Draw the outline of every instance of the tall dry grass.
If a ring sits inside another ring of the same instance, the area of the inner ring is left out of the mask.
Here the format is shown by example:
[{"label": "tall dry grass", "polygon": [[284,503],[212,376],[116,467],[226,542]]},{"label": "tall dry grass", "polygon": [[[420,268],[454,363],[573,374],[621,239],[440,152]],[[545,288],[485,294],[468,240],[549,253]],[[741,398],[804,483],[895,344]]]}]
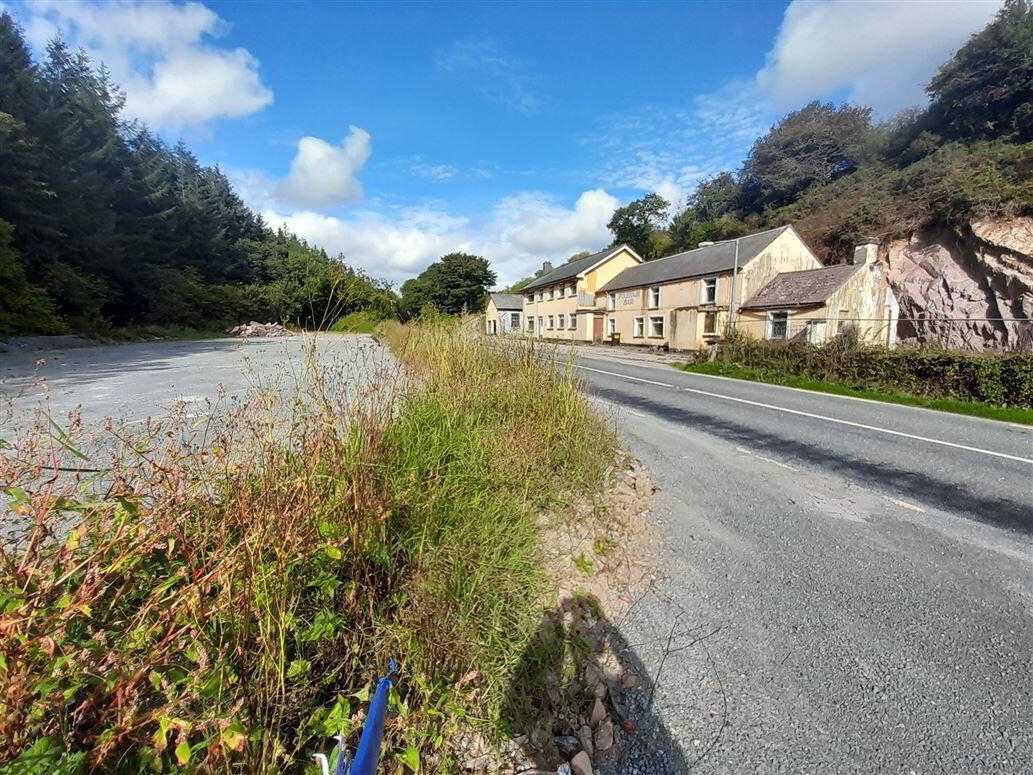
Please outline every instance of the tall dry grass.
[{"label": "tall dry grass", "polygon": [[561,489],[596,486],[614,449],[610,432],[591,414],[574,383],[526,351],[498,351],[446,321],[384,330],[400,364],[373,372],[361,392],[340,387],[349,381],[312,357],[292,394],[260,394],[212,420],[202,440],[184,416],[167,418],[132,436],[113,424],[103,430],[107,458],[102,473],[87,473],[83,441],[89,430],[74,419],[63,429],[45,426],[0,448],[0,487],[6,495],[5,520],[21,526],[20,538],[0,545],[0,761],[27,769],[33,756],[50,771],[300,772],[329,736],[343,731],[354,745],[372,679],[391,655],[400,659],[403,672],[387,731],[389,756],[411,763],[421,756],[438,771],[449,771],[448,732],[471,718],[493,723],[518,657],[536,625],[546,581],[540,567],[536,506]]}]

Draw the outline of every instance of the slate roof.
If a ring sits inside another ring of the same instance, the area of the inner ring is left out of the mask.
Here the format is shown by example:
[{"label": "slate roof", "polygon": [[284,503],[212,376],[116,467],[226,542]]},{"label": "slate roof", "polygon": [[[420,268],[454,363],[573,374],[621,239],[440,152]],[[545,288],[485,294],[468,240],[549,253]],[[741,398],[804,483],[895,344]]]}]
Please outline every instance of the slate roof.
[{"label": "slate roof", "polygon": [[[599,292],[609,292],[634,287],[655,285],[672,281],[715,274],[733,270],[735,266],[735,240],[727,240],[667,257],[643,263],[623,271],[601,288]],[[779,236],[792,226],[788,225],[739,238],[739,267],[743,266],[758,255]]]},{"label": "slate roof", "polygon": [[609,248],[573,262],[563,264],[538,278],[524,288],[525,292],[536,288],[551,285],[575,277],[611,255],[624,248],[631,249],[626,245],[620,245]]},{"label": "slate roof", "polygon": [[837,290],[859,269],[862,265],[842,264],[817,269],[786,272],[777,275],[741,306],[742,309],[764,309],[814,306],[822,303]]},{"label": "slate roof", "polygon": [[520,294],[490,293],[491,298],[498,310],[522,310],[523,306],[523,296]]}]

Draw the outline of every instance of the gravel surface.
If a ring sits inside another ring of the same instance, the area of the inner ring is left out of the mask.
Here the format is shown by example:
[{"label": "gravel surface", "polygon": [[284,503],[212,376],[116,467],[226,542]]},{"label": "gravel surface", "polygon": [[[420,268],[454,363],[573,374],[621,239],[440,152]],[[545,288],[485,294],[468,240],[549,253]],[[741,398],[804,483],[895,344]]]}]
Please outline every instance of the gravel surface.
[{"label": "gravel surface", "polygon": [[[657,487],[653,517],[663,550],[664,574],[621,621],[622,635],[650,676],[659,675],[652,705],[637,715],[656,743],[637,740],[624,760],[603,771],[626,773],[708,772],[1033,773],[1033,465],[986,452],[1033,459],[1033,436],[1029,429],[913,409],[877,405],[583,357],[581,375],[602,406],[614,415],[626,445],[646,464]],[[704,395],[693,390],[729,396],[976,447],[974,452]],[[600,372],[625,373],[661,386]]]}]

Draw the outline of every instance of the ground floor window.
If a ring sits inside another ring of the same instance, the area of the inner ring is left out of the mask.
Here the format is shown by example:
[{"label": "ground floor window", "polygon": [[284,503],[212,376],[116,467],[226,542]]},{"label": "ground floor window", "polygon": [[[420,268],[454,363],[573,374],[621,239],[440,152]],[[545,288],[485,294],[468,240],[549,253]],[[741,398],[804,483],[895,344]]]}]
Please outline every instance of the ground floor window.
[{"label": "ground floor window", "polygon": [[707,312],[704,314],[703,325],[703,333],[707,335],[712,335],[717,333],[717,312]]},{"label": "ground floor window", "polygon": [[788,331],[788,311],[773,311],[768,313],[768,339],[786,339]]},{"label": "ground floor window", "polygon": [[535,324],[534,317],[528,316],[526,321],[527,323],[527,331],[532,333],[534,332]]},{"label": "ground floor window", "polygon": [[577,317],[574,313],[569,316],[569,330],[577,330]]},{"label": "ground floor window", "polygon": [[609,318],[607,321],[607,334],[611,336],[616,333],[615,319]]},{"label": "ground floor window", "polygon": [[543,318],[542,316],[538,316],[538,327],[539,333],[543,330],[544,326],[543,325]]},{"label": "ground floor window", "polygon": [[664,337],[664,316],[652,316],[649,318],[650,330],[650,337]]},{"label": "ground floor window", "polygon": [[488,320],[488,334],[497,334],[497,320]]},{"label": "ground floor window", "polygon": [[565,315],[561,313],[558,317],[558,323],[557,327],[562,331],[565,327]]},{"label": "ground floor window", "polygon": [[513,329],[519,329],[520,323],[520,313],[513,312],[515,313],[510,313],[510,327]]},{"label": "ground floor window", "polygon": [[548,323],[547,324],[547,328],[551,331],[554,327],[554,316],[550,315],[547,318]]},{"label": "ground floor window", "polygon": [[633,337],[640,338],[644,336],[644,318],[639,317],[634,318],[634,322]]}]

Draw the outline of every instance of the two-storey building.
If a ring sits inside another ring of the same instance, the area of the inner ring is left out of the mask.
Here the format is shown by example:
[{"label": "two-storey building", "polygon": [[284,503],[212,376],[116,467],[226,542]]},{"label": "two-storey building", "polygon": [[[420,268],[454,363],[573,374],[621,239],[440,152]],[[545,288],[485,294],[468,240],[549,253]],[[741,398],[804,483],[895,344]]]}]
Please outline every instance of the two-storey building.
[{"label": "two-storey building", "polygon": [[589,341],[602,338],[604,333],[604,310],[597,306],[597,292],[604,285],[625,270],[643,263],[642,259],[627,245],[613,247],[554,268],[547,261],[543,266],[544,273],[523,289],[524,330],[527,335],[542,338],[577,341]]}]

